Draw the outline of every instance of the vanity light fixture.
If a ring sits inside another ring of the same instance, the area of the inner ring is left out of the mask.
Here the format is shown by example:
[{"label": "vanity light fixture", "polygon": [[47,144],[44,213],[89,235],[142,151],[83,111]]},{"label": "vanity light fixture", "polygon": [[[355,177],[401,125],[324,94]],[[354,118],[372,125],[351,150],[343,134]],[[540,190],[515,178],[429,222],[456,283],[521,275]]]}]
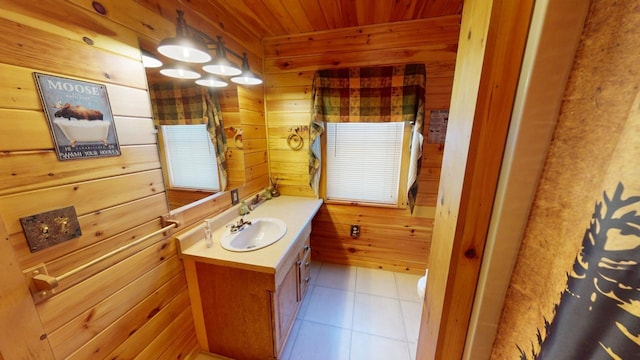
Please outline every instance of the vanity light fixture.
[{"label": "vanity light fixture", "polygon": [[[210,74],[222,76],[233,76],[230,80],[235,83],[243,85],[254,85],[261,84],[262,80],[249,70],[247,54],[240,55],[225,47],[221,36],[217,36],[217,41],[206,34],[188,25],[185,20],[183,11],[177,10],[178,15],[176,29],[176,37],[162,40],[157,50],[163,55],[178,61],[203,64],[202,70]],[[227,81],[210,76],[201,77],[197,71],[184,69],[163,69],[159,72],[167,76],[185,79],[199,79],[196,83],[203,86],[220,87],[227,86]],[[242,68],[239,67],[227,58],[227,54],[232,55],[242,61]],[[215,56],[212,58],[209,52],[215,50]]]}]

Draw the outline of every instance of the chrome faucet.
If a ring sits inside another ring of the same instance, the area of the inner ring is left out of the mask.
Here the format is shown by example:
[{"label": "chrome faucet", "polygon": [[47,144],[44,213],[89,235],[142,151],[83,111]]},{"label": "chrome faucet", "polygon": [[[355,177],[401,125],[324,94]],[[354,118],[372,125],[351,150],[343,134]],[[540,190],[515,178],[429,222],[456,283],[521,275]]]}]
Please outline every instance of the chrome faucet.
[{"label": "chrome faucet", "polygon": [[228,224],[227,227],[230,227],[230,232],[232,233],[236,233],[243,230],[248,226],[251,225],[251,221],[245,221],[242,217],[238,220],[237,224]]}]

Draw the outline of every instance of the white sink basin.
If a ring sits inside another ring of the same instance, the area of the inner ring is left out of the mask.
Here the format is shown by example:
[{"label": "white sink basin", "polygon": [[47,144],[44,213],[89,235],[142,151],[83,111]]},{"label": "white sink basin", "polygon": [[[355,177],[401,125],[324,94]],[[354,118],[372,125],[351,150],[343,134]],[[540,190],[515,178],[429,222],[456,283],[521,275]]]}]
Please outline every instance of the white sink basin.
[{"label": "white sink basin", "polygon": [[251,220],[251,225],[245,226],[243,230],[233,233],[229,230],[225,231],[220,242],[222,247],[227,250],[239,252],[254,251],[270,245],[276,242],[285,235],[287,228],[285,223],[281,220],[276,218],[265,217]]}]

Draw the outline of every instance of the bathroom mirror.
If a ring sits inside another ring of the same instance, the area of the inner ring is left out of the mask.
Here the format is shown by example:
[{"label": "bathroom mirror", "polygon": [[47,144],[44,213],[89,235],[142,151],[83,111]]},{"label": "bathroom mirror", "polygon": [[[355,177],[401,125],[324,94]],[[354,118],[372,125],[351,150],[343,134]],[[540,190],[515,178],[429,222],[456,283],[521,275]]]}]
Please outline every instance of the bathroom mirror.
[{"label": "bathroom mirror", "polygon": [[[240,127],[236,122],[239,117],[237,106],[238,102],[236,87],[232,83],[224,88],[219,88],[209,93],[210,97],[217,96],[221,109],[223,126],[228,148],[226,159],[227,171],[227,185],[224,190],[228,191],[243,185],[245,181],[244,170],[239,168],[234,162],[234,153],[238,151],[238,134]],[[197,189],[182,187],[175,187],[171,185],[171,166],[164,155],[166,150],[164,132],[158,129],[160,153],[165,182],[167,199],[170,210],[189,205],[189,204],[221,192],[202,188]],[[181,80],[169,78],[159,73],[158,68],[146,68],[147,78],[150,91],[164,84],[173,83],[183,88],[188,88],[198,92],[203,88],[190,80]],[[181,172],[185,171],[196,173],[200,167],[194,160],[187,156],[187,163],[182,160],[180,166],[176,167]],[[153,104],[155,96],[150,96]],[[207,136],[205,129],[203,136]],[[185,126],[189,128],[198,126]],[[172,124],[166,127],[174,127]]]}]

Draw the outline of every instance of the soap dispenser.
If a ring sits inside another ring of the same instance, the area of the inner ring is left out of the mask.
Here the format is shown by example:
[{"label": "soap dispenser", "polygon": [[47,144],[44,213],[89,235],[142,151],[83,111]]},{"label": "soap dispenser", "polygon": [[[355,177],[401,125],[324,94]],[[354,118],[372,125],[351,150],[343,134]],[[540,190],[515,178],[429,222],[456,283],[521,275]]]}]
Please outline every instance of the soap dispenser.
[{"label": "soap dispenser", "polygon": [[207,220],[204,221],[205,231],[204,229],[205,235],[205,243],[207,248],[209,248],[213,246],[213,238],[210,224],[211,223]]}]

